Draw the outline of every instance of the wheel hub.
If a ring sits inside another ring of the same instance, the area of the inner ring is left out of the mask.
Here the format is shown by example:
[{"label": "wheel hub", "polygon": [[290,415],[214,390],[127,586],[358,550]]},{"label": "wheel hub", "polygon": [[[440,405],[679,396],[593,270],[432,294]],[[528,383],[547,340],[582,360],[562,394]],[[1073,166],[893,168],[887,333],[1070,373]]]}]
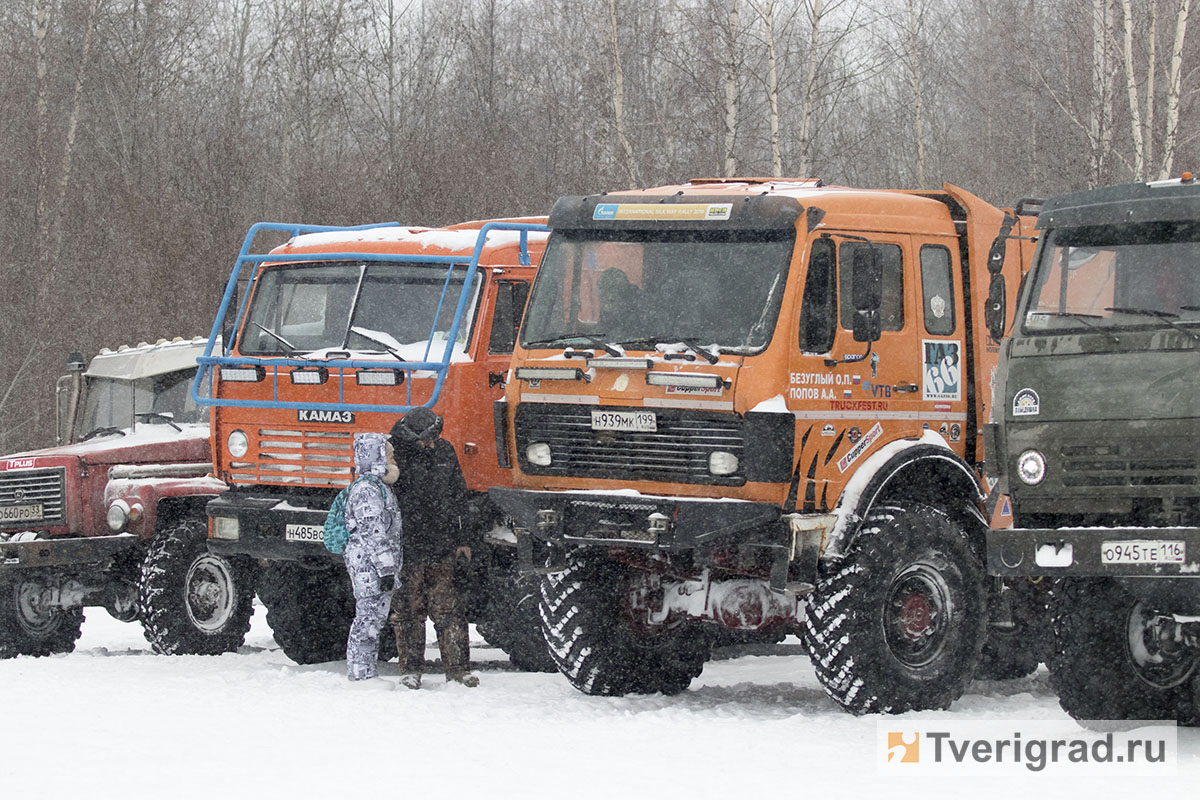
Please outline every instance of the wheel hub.
[{"label": "wheel hub", "polygon": [[1130,610],[1127,631],[1128,655],[1136,673],[1141,680],[1158,689],[1170,689],[1188,680],[1195,671],[1198,656],[1196,651],[1186,646],[1180,626],[1172,617],[1159,614],[1146,608],[1139,602]]},{"label": "wheel hub", "polygon": [[943,651],[948,635],[948,622],[951,603],[949,586],[940,571],[933,564],[917,563],[909,566],[899,574],[893,582],[887,600],[884,617],[886,641],[894,656],[908,667],[917,668],[933,662]]},{"label": "wheel hub", "polygon": [[189,569],[185,583],[187,613],[191,621],[198,629],[207,633],[218,633],[230,620],[234,612],[235,601],[234,582],[230,568],[224,560],[211,554],[205,554],[196,559]]},{"label": "wheel hub", "polygon": [[20,582],[16,588],[16,603],[20,625],[28,634],[40,637],[52,632],[58,627],[59,619],[57,611],[49,602],[49,589],[40,582],[27,580]]}]

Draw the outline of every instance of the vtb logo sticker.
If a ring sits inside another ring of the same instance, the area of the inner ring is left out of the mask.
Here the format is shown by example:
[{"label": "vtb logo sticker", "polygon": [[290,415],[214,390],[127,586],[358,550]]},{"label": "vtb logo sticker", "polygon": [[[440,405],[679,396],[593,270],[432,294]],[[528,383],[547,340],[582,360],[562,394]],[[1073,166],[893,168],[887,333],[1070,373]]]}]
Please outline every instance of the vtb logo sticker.
[{"label": "vtb logo sticker", "polygon": [[889,731],[887,738],[887,763],[919,763],[920,739],[920,734],[915,732],[895,732]]}]

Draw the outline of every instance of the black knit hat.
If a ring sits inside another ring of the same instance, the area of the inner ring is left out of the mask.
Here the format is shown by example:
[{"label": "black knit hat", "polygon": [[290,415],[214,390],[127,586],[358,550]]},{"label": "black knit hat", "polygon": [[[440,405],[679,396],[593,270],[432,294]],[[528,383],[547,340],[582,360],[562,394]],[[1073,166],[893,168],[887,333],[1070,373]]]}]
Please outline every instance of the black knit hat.
[{"label": "black knit hat", "polygon": [[443,421],[441,417],[430,409],[425,407],[419,407],[412,410],[403,416],[396,422],[391,431],[391,437],[402,443],[411,443],[421,440],[428,441],[438,439],[443,427]]}]

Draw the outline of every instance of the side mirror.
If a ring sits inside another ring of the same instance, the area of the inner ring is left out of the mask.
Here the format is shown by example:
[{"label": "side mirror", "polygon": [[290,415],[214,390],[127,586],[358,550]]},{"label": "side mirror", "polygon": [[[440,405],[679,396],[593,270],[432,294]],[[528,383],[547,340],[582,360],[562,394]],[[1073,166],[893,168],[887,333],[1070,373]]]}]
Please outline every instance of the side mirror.
[{"label": "side mirror", "polygon": [[869,311],[878,312],[881,305],[882,265],[878,249],[870,245],[854,248],[852,264],[852,301],[857,312]]},{"label": "side mirror", "polygon": [[1007,324],[1006,291],[1006,283],[1003,274],[996,273],[991,276],[985,314],[985,322],[992,337],[997,340],[1003,338]]},{"label": "side mirror", "polygon": [[855,341],[864,342],[875,342],[881,337],[882,263],[879,250],[872,246],[855,247],[852,263],[851,289],[854,312],[852,327]]},{"label": "side mirror", "polygon": [[853,336],[855,341],[862,342],[873,342],[881,339],[881,316],[878,310],[855,310],[853,317]]},{"label": "side mirror", "polygon": [[239,302],[240,287],[235,287],[234,291],[226,308],[225,313],[222,319],[221,328],[222,343],[226,351],[232,346],[236,325],[239,306]]}]

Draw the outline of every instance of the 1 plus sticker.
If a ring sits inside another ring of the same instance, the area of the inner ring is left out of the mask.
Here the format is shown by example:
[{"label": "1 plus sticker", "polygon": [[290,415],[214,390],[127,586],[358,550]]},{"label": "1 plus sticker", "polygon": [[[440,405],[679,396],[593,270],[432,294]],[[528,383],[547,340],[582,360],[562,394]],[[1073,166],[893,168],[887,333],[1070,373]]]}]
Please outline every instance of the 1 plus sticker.
[{"label": "1 plus sticker", "polygon": [[962,395],[961,376],[961,358],[960,343],[956,341],[936,340],[923,340],[923,400],[928,401],[951,400],[960,400]]}]

